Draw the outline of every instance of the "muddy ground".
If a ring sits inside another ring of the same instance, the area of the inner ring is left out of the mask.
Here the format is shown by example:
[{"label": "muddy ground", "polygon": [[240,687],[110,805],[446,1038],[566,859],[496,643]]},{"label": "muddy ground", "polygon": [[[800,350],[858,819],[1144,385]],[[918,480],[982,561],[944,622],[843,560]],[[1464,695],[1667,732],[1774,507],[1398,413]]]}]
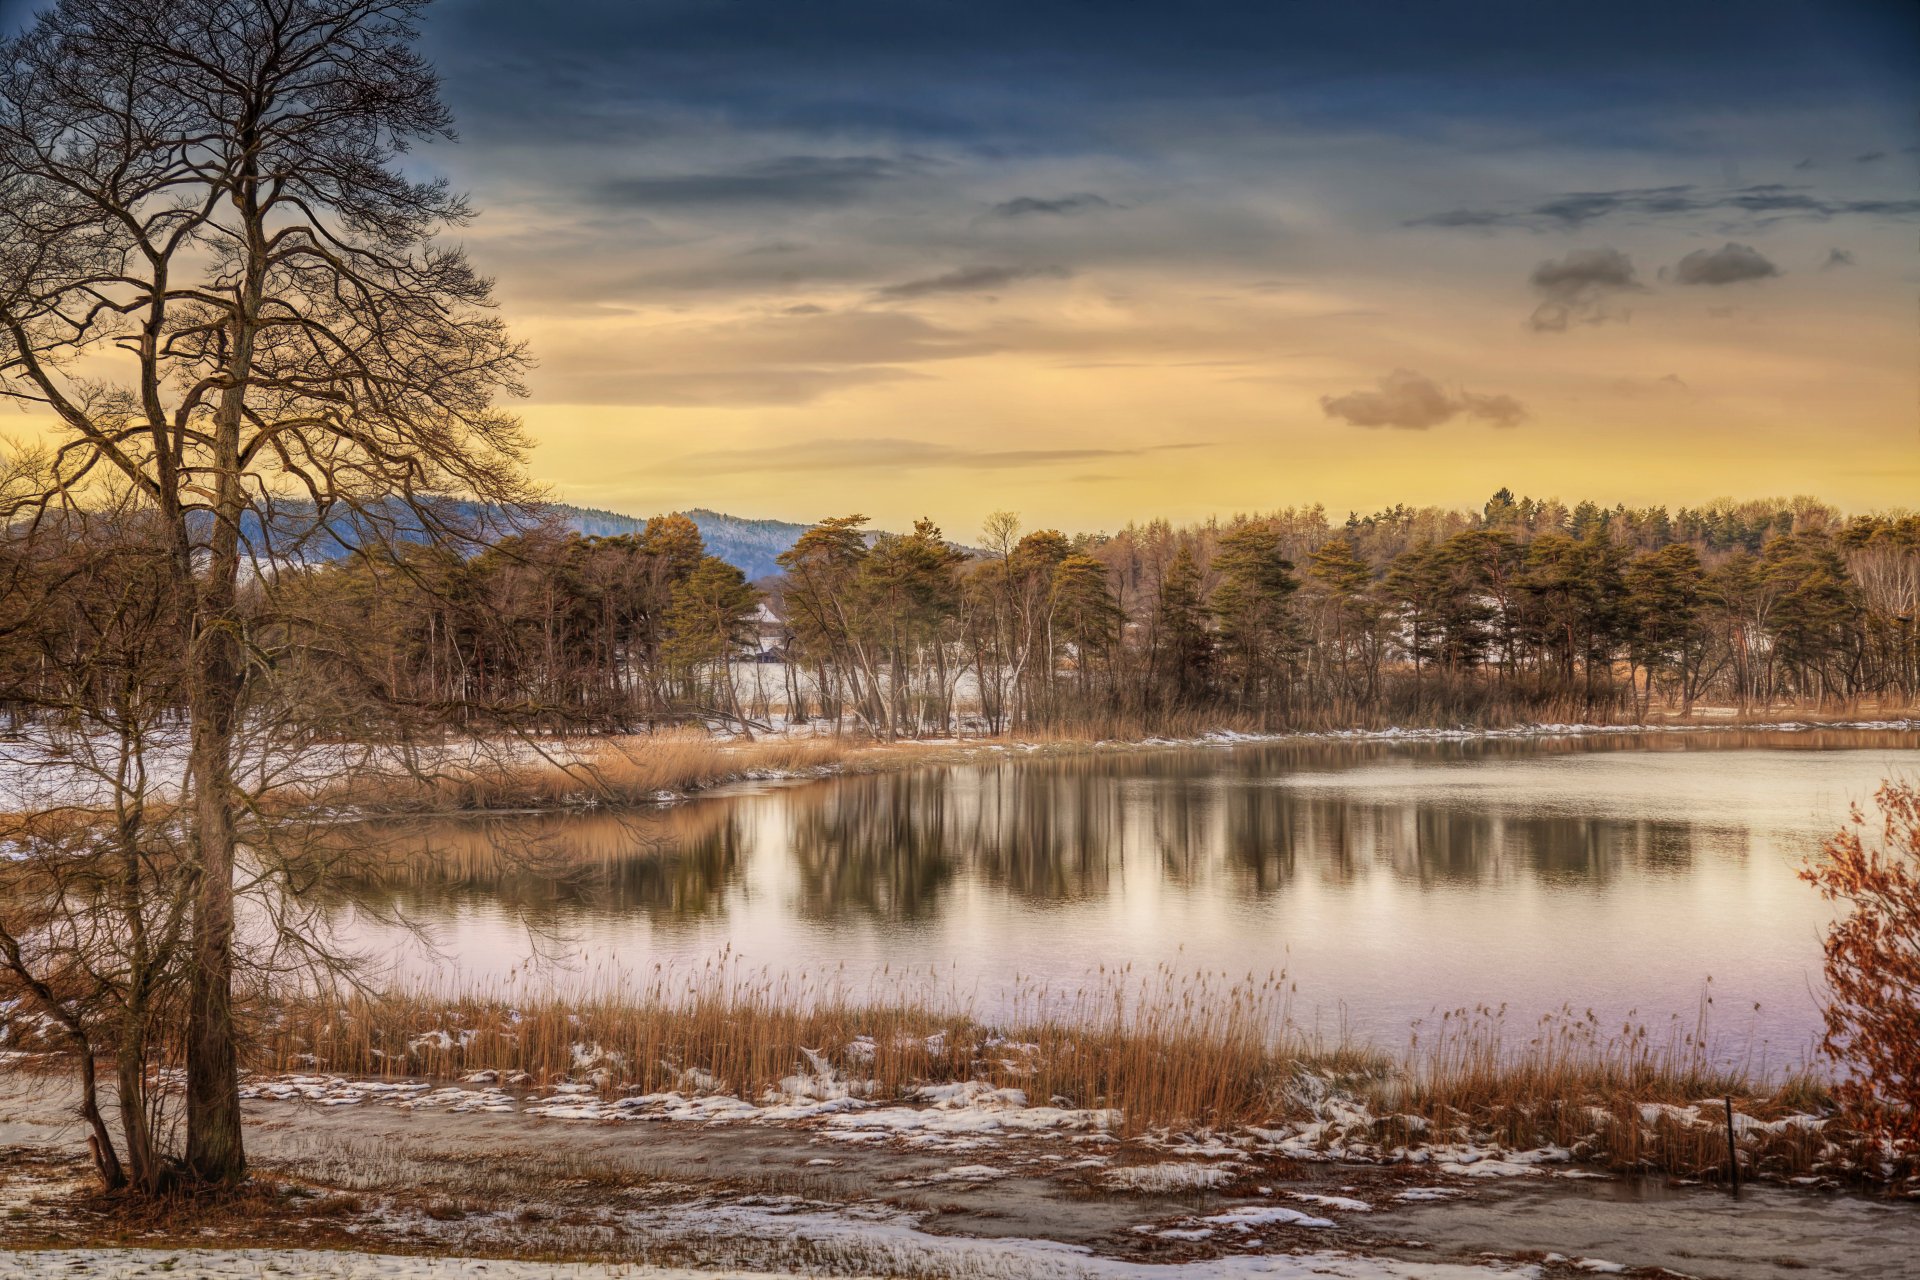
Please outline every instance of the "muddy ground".
[{"label": "muddy ground", "polygon": [[[1920,1207],[1854,1195],[1776,1187],[1746,1188],[1741,1195],[1656,1181],[1558,1177],[1451,1178],[1415,1168],[1243,1158],[1212,1188],[1116,1191],[1116,1170],[1145,1166],[1208,1167],[1207,1156],[1080,1132],[985,1138],[962,1149],[920,1149],[899,1138],[851,1143],[815,1127],[657,1122],[588,1123],[539,1117],[269,1101],[247,1103],[248,1141],[259,1184],[233,1201],[138,1215],[90,1195],[65,1081],[21,1071],[0,1074],[0,1242],[16,1248],[105,1244],[247,1244],[554,1258],[577,1257],[902,1275],[1032,1274],[990,1242],[1079,1246],[1114,1263],[1182,1263],[1327,1249],[1405,1266],[1534,1266],[1538,1275],[1589,1275],[1612,1263],[1632,1274],[1759,1280],[1907,1275],[1920,1251]],[[1251,1209],[1252,1226],[1218,1217]],[[1283,1207],[1311,1220],[1288,1223]]]}]

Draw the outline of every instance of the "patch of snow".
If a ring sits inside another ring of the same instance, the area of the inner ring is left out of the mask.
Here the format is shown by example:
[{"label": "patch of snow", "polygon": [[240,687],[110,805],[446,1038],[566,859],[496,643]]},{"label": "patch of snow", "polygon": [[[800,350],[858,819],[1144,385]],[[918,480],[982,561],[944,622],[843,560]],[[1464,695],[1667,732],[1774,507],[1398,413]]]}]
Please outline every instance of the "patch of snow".
[{"label": "patch of snow", "polygon": [[1287,1192],[1288,1197],[1302,1202],[1315,1204],[1328,1209],[1350,1212],[1371,1212],[1373,1207],[1369,1202],[1349,1197],[1313,1193]]},{"label": "patch of snow", "polygon": [[1313,1228],[1330,1228],[1336,1224],[1330,1219],[1310,1215],[1300,1211],[1280,1206],[1262,1206],[1254,1205],[1200,1218],[1201,1222],[1229,1227],[1236,1230],[1250,1230],[1258,1227],[1283,1225]]},{"label": "patch of snow", "polygon": [[1149,1165],[1129,1166],[1107,1170],[1102,1179],[1104,1185],[1117,1190],[1157,1193],[1218,1187],[1230,1182],[1237,1176],[1238,1166],[1175,1162],[1164,1162]]},{"label": "patch of snow", "polygon": [[932,1182],[977,1182],[998,1180],[1007,1176],[1009,1171],[986,1165],[965,1165],[952,1167],[927,1179]]}]

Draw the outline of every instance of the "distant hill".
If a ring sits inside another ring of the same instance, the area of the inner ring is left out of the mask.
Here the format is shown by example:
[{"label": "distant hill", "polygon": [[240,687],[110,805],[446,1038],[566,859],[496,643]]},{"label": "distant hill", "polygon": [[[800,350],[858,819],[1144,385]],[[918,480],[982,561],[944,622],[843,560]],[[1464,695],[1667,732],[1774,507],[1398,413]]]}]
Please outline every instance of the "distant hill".
[{"label": "distant hill", "polygon": [[[696,524],[710,553],[740,568],[750,581],[781,572],[775,558],[792,546],[809,526],[800,523],[739,517],[698,508],[682,512]],[[605,510],[555,503],[549,508],[569,526],[586,536],[613,536],[641,531],[646,519]]]},{"label": "distant hill", "polygon": [[[795,522],[745,518],[698,508],[683,512],[698,528],[709,552],[740,568],[750,581],[781,573],[776,557],[793,545],[809,526]],[[359,529],[359,520],[342,510],[316,526],[312,504],[291,501],[277,504],[270,523],[281,552],[314,561],[330,560],[344,554],[353,546],[373,540]],[[642,532],[647,518],[562,503],[547,504],[545,511],[565,527],[586,536],[608,537]],[[440,504],[450,519],[489,538],[513,533],[517,526],[496,510],[465,501]],[[378,522],[385,537],[404,542],[421,540],[418,522],[399,504],[382,504],[386,517]],[[250,512],[243,525],[243,536],[251,543],[260,538],[262,519]]]}]

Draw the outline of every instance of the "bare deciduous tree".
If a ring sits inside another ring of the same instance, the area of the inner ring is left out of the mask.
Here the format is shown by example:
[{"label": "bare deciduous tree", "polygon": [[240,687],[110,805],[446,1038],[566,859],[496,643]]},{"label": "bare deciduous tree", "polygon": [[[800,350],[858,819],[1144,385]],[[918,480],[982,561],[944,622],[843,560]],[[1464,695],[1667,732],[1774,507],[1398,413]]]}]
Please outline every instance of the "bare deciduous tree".
[{"label": "bare deciduous tree", "polygon": [[492,310],[490,283],[435,234],[466,221],[469,207],[442,182],[412,179],[399,161],[413,143],[452,136],[433,70],[412,47],[423,0],[60,0],[0,52],[0,391],[50,419],[53,442],[43,485],[11,491],[3,517],[10,526],[85,506],[108,476],[148,505],[165,549],[165,575],[184,606],[177,637],[190,744],[181,797],[195,874],[187,1025],[187,1164],[198,1178],[225,1183],[244,1173],[232,1003],[236,845],[249,798],[237,776],[250,676],[260,662],[241,603],[242,586],[299,557],[317,531],[349,529],[355,538],[457,534],[441,498],[456,494],[508,505],[523,500],[521,428],[494,401],[517,390],[526,357]]}]

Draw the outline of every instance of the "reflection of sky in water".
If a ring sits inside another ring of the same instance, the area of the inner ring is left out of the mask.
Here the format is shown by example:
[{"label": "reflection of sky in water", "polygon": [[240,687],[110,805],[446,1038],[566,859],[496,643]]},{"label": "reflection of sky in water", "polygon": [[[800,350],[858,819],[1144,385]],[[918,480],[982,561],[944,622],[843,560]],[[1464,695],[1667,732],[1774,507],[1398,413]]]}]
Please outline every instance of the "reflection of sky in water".
[{"label": "reflection of sky in water", "polygon": [[[1856,749],[1809,750],[1813,740],[1696,739],[1638,751],[1630,743],[1295,747],[1109,756],[884,775],[707,800],[639,819],[584,816],[438,829],[425,841],[447,860],[397,890],[448,959],[439,965],[393,935],[359,931],[407,974],[452,984],[601,982],[660,963],[699,964],[727,947],[751,966],[844,972],[850,989],[887,996],[904,970],[932,971],[988,1014],[1016,979],[1071,987],[1096,964],[1290,972],[1299,1022],[1397,1044],[1413,1020],[1445,1007],[1506,1003],[1520,1026],[1564,1003],[1617,1020],[1633,1008],[1658,1028],[1677,1013],[1690,1025],[1711,974],[1715,1033],[1733,1047],[1795,1057],[1813,1034],[1823,907],[1793,869],[1887,773],[1914,769],[1916,737],[1824,738]],[[572,878],[512,867],[495,849],[565,851]]]}]

